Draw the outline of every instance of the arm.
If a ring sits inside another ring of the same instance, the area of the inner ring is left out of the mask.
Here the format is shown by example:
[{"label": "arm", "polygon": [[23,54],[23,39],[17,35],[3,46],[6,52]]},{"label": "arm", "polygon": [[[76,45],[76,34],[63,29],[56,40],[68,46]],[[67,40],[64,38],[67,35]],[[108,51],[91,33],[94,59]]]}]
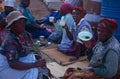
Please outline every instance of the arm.
[{"label": "arm", "polygon": [[67,35],[70,40],[73,40],[73,33],[72,35],[74,26],[74,20],[71,14],[67,14],[66,16],[65,14],[65,24],[66,22],[65,26],[62,27],[66,30]]},{"label": "arm", "polygon": [[66,25],[62,28],[65,28],[67,35],[70,40],[73,40],[73,36],[71,32],[69,30],[67,25]]},{"label": "arm", "polygon": [[45,67],[46,62],[44,61],[46,60],[39,60],[34,63],[26,63],[18,61],[14,62],[9,62],[11,61],[8,62],[10,67],[14,69],[20,70],[24,70],[28,69],[41,67]]},{"label": "arm", "polygon": [[108,52],[106,56],[105,61],[103,65],[103,66],[98,67],[94,68],[94,70],[95,74],[101,76],[106,77],[110,77],[110,78],[114,76],[115,76],[115,75],[117,72],[118,66],[118,62],[119,58],[116,52],[112,50],[108,51]]},{"label": "arm", "polygon": [[20,57],[20,52],[22,51],[18,51],[18,47],[20,49],[18,45],[17,46],[17,41],[16,41],[12,39],[10,40],[6,40],[6,42],[3,47],[4,47],[4,54],[6,57],[8,61],[9,66],[14,69],[20,70],[24,70],[37,67],[41,67],[45,66],[46,63],[45,60],[39,60],[35,62],[30,63],[24,62],[26,63],[22,62],[19,61]]}]

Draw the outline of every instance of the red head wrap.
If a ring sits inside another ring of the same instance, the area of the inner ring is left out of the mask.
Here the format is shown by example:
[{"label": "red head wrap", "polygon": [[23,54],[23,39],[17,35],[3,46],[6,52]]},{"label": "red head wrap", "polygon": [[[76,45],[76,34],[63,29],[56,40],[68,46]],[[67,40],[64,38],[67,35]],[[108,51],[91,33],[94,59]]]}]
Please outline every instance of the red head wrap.
[{"label": "red head wrap", "polygon": [[67,3],[63,3],[60,8],[62,11],[63,9],[64,14],[71,13],[72,13],[72,12],[74,8],[71,4]]},{"label": "red head wrap", "polygon": [[[74,8],[74,11],[76,12],[76,11],[78,11],[78,13],[76,13],[83,18],[85,14],[85,10],[84,10],[83,6],[78,6]],[[73,13],[74,13],[74,12]],[[79,13],[79,14],[78,13]]]},{"label": "red head wrap", "polygon": [[100,22],[101,23],[102,22],[106,22],[113,26],[113,30],[115,30],[119,27],[118,26],[117,22],[113,19],[103,18],[105,19],[101,19]]}]

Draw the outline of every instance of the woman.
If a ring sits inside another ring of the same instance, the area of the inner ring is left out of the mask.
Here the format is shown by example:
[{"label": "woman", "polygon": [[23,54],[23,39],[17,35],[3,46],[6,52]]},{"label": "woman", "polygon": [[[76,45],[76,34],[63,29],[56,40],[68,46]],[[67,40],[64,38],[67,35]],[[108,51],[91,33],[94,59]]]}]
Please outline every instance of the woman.
[{"label": "woman", "polygon": [[[69,52],[67,51],[70,47],[73,42],[73,37],[72,33],[73,35],[74,22],[73,15],[72,17],[73,6],[67,3],[63,3],[60,8],[61,15],[62,15],[61,19],[60,24],[62,28],[62,34],[63,32],[62,37],[61,43],[58,45],[58,50],[59,50],[66,54]],[[63,23],[65,25],[62,25],[62,21]]]},{"label": "woman", "polygon": [[75,42],[74,47],[75,47],[74,56],[76,57],[71,58],[70,61],[74,61],[78,59],[81,55],[84,55],[85,47],[82,43],[78,38],[78,33],[84,30],[90,30],[88,31],[92,32],[90,24],[83,18],[85,14],[85,12],[82,6],[81,7],[79,6],[80,7],[75,7],[72,14],[73,14],[75,22],[74,25],[74,27],[75,25],[73,34],[74,40],[74,44]]},{"label": "woman", "polygon": [[45,65],[46,64],[45,60],[36,60],[34,55],[32,49],[33,44],[30,36],[28,32],[25,31],[25,23],[27,19],[27,18],[22,15],[19,11],[14,11],[10,13],[7,17],[7,21],[8,23],[6,27],[10,30],[10,32],[6,38],[6,39],[3,43],[1,47],[0,54],[0,78],[3,79],[37,79],[38,77],[38,72],[38,68],[40,68],[40,72],[42,73],[39,73],[41,75],[40,78],[40,79],[44,79],[43,76],[44,74],[44,77],[48,77],[48,70]]},{"label": "woman", "polygon": [[[104,18],[103,20],[102,18],[98,24],[97,33],[98,31],[98,41],[94,47],[92,49],[92,42],[90,41],[84,42],[84,46],[85,45],[87,49],[86,54],[88,58],[90,61],[90,63],[87,68],[85,68],[84,72],[88,71],[95,74],[96,76],[100,76],[108,79],[116,79],[118,78],[113,78],[117,73],[118,72],[120,67],[119,66],[120,49],[120,45],[118,41],[113,35],[114,31],[116,30],[118,26],[116,22],[116,21],[110,19]],[[87,74],[84,74],[80,76],[79,74],[79,78],[86,79],[88,79],[84,76]]]}]

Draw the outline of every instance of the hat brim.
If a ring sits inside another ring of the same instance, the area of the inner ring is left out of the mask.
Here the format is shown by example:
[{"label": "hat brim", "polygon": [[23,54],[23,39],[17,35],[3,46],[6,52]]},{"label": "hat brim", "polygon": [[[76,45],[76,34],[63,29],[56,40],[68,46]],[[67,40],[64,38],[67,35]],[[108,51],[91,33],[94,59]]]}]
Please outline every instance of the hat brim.
[{"label": "hat brim", "polygon": [[81,31],[83,32],[79,32],[78,37],[79,39],[83,41],[87,41],[91,40],[93,36],[92,33],[91,33],[87,31]]},{"label": "hat brim", "polygon": [[11,24],[14,24],[12,23],[22,18],[24,19],[28,19],[26,17],[22,15],[23,16],[20,16],[14,19],[7,24],[6,28],[9,28]]}]

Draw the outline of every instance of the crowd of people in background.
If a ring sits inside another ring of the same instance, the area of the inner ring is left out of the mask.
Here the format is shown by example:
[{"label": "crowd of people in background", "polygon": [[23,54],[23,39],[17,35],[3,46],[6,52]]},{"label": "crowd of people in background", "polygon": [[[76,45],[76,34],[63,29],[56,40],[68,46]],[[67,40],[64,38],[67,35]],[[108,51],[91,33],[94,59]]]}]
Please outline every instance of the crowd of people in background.
[{"label": "crowd of people in background", "polygon": [[[84,69],[83,68],[83,72],[88,72],[93,74],[91,76],[95,75],[107,79],[120,79],[116,77],[120,72],[119,73],[120,67],[120,43],[119,45],[120,40],[119,29],[120,21],[119,17],[120,13],[120,7],[119,5],[120,1],[118,0],[114,1],[114,0],[107,1],[109,0],[63,0],[63,2],[60,7],[60,10],[51,10],[50,14],[44,18],[39,20],[36,20],[28,8],[30,4],[31,0],[20,0],[20,4],[15,9],[15,4],[16,0],[4,0],[4,9],[1,11],[0,16],[0,79],[48,79],[52,76],[49,69],[46,66],[46,61],[43,59],[36,59],[34,53],[35,52],[32,48],[34,44],[33,39],[38,39],[40,35],[41,36],[44,36],[47,41],[57,44],[57,50],[66,55],[74,56],[68,60],[70,61],[74,61],[78,60],[81,56],[86,56],[89,61],[89,65]],[[73,74],[68,77],[68,79],[90,79],[85,76],[87,74],[79,75],[75,75]],[[48,28],[43,26],[43,25],[47,25],[51,27],[54,26],[55,30],[49,29],[48,31]],[[108,6],[107,2],[109,2]]]}]

